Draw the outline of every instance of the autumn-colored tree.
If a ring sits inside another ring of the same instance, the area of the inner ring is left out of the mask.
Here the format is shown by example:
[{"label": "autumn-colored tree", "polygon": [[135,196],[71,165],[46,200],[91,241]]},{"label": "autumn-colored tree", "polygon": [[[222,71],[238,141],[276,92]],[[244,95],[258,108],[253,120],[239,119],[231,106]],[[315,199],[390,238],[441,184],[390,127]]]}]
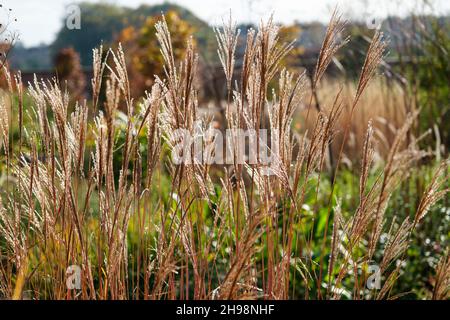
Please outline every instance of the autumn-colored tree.
[{"label": "autumn-colored tree", "polygon": [[7,73],[8,73],[10,69],[8,61],[6,59],[6,53],[10,51],[10,45],[6,43],[0,43],[0,89],[8,89],[9,86],[7,78]]},{"label": "autumn-colored tree", "polygon": [[67,89],[71,94],[74,101],[80,100],[84,98],[85,89],[86,85],[86,80],[80,62],[80,58],[78,53],[72,48],[66,48],[59,51],[57,55],[55,56],[54,63],[57,74],[57,76],[62,87]]},{"label": "autumn-colored tree", "polygon": [[[162,16],[150,16],[145,21],[140,29],[130,26],[124,29],[117,38],[117,42],[121,42],[128,57],[128,68],[131,85],[131,89],[133,93],[139,95],[150,88],[154,80],[155,75],[162,76],[164,71],[162,67],[163,63],[163,59],[159,48],[154,26],[156,22],[162,19]],[[172,38],[172,43],[175,61],[183,58],[185,52],[186,42],[195,30],[189,23],[181,19],[175,11],[169,11],[164,15]]]}]

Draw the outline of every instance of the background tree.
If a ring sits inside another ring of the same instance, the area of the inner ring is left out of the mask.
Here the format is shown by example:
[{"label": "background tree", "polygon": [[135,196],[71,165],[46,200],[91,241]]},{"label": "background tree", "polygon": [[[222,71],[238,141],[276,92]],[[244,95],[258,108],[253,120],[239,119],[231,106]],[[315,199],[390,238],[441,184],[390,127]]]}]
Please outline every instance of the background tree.
[{"label": "background tree", "polygon": [[54,43],[52,45],[52,55],[56,55],[61,50],[68,47],[73,47],[80,55],[82,65],[87,67],[91,65],[92,61],[92,49],[102,42],[109,43],[113,38],[113,36],[122,30],[124,26],[124,17],[127,13],[125,8],[105,3],[94,4],[88,3],[81,3],[80,8],[82,16],[81,29],[68,30],[64,21]]},{"label": "background tree", "polygon": [[84,98],[85,89],[86,85],[86,80],[80,62],[80,58],[78,53],[71,47],[61,50],[55,57],[54,61],[56,72],[62,88],[66,88],[67,85],[67,91],[71,92],[71,96],[74,101],[80,100]]},{"label": "background tree", "polygon": [[[9,69],[8,57],[10,52],[14,46],[18,38],[18,33],[14,29],[13,25],[17,20],[12,13],[12,9],[6,8],[0,2],[0,88],[4,89],[8,87],[6,76],[4,71]],[[3,70],[5,66],[6,70]]]},{"label": "background tree", "polygon": [[18,39],[19,35],[14,29],[12,25],[17,22],[17,18],[14,17],[12,13],[12,9],[4,7],[2,3],[0,3],[0,69],[6,64],[9,53]]},{"label": "background tree", "polygon": [[83,2],[79,4],[82,16],[81,25],[81,29],[70,30],[66,28],[65,19],[61,25],[61,28],[51,48],[53,56],[61,49],[71,46],[80,53],[81,63],[83,67],[90,67],[92,63],[92,48],[96,47],[100,43],[107,45],[112,44],[122,30],[130,26],[139,29],[145,24],[148,17],[159,15],[173,11],[183,20],[188,22],[192,26],[196,28],[196,36],[199,46],[203,47],[210,43],[215,43],[214,35],[211,29],[206,22],[201,20],[190,11],[178,5],[167,3],[156,5],[142,5],[134,9],[104,2],[100,3],[91,3]]}]

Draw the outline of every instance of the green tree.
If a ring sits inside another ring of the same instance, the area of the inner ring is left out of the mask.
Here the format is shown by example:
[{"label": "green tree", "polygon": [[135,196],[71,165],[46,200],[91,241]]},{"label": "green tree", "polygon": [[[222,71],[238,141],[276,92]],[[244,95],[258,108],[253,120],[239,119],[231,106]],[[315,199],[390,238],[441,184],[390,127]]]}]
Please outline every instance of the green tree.
[{"label": "green tree", "polygon": [[101,42],[108,43],[112,41],[114,35],[120,32],[124,27],[124,18],[129,11],[128,9],[105,3],[94,4],[88,3],[80,3],[81,15],[81,29],[75,29],[71,30],[67,28],[64,19],[63,25],[59,32],[55,41],[52,46],[52,52],[54,56],[59,50],[72,46],[80,55],[82,66],[90,66],[92,62],[92,49],[98,46]]}]

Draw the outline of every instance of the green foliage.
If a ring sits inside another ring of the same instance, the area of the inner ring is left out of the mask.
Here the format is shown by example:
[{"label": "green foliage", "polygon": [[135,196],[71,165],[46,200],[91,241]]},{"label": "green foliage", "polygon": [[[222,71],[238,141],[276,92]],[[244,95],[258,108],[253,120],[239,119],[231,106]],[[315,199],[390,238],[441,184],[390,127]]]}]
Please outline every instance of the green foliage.
[{"label": "green foliage", "polygon": [[69,30],[66,26],[65,19],[62,23],[62,26],[52,47],[53,54],[56,54],[60,49],[71,46],[80,53],[82,66],[90,66],[92,63],[92,49],[102,42],[107,43],[113,39],[113,35],[119,32],[124,26],[124,17],[129,13],[129,9],[122,8],[114,5],[103,3],[96,4],[86,3],[80,3],[81,15],[81,29]]},{"label": "green foliage", "polygon": [[417,66],[413,66],[411,73],[411,77],[418,86],[418,95],[420,104],[423,108],[420,119],[420,124],[422,132],[436,124],[440,134],[442,141],[446,145],[447,149],[450,148],[450,48],[450,20],[446,19],[429,18],[430,22],[429,26],[421,30],[421,41],[419,45],[420,54]]}]

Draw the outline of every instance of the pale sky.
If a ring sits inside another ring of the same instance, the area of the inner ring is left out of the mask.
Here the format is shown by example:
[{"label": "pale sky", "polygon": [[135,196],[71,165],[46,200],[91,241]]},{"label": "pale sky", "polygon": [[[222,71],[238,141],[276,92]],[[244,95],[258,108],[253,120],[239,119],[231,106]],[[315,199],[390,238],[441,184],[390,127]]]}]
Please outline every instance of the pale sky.
[{"label": "pale sky", "polygon": [[[180,4],[189,9],[199,17],[211,24],[216,24],[221,21],[222,17],[227,16],[231,8],[234,18],[239,22],[258,21],[273,12],[277,22],[289,23],[295,20],[305,22],[316,20],[324,22],[328,21],[331,11],[337,4],[340,9],[350,17],[354,17],[365,20],[370,16],[377,17],[384,17],[390,14],[403,16],[413,10],[421,9],[417,4],[424,0],[183,0],[173,0],[169,2]],[[18,20],[15,24],[15,29],[19,32],[22,43],[27,46],[33,46],[42,43],[51,43],[62,24],[62,20],[66,15],[66,6],[78,1],[64,0],[0,0],[3,7],[12,9],[15,16]],[[157,0],[91,0],[88,2],[106,2],[135,7],[141,4],[159,4],[165,1]],[[439,14],[450,14],[450,0],[433,0],[434,6],[433,12]],[[82,12],[81,14],[81,28],[82,26]]]}]

